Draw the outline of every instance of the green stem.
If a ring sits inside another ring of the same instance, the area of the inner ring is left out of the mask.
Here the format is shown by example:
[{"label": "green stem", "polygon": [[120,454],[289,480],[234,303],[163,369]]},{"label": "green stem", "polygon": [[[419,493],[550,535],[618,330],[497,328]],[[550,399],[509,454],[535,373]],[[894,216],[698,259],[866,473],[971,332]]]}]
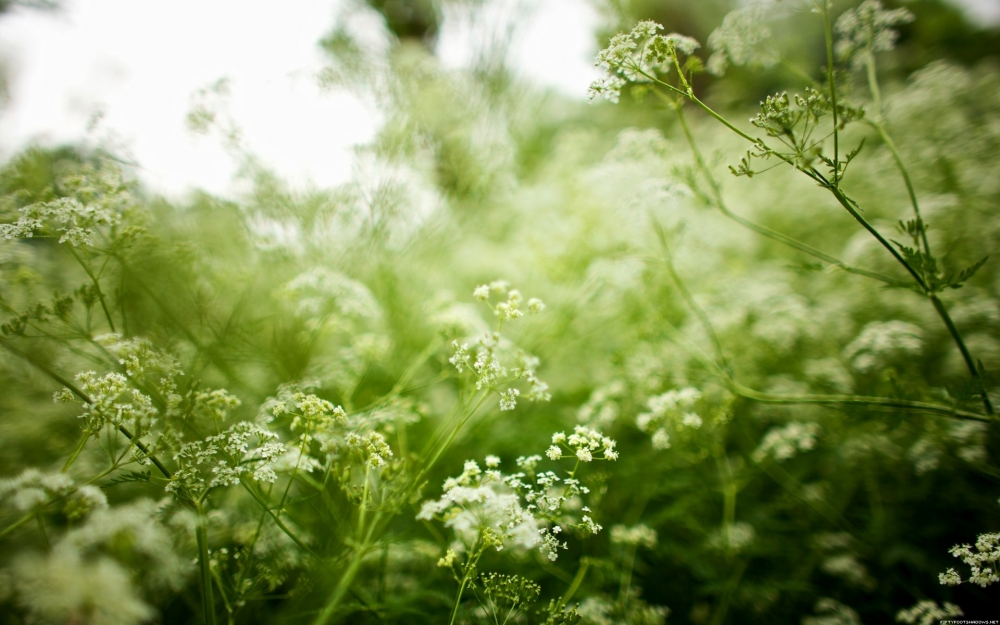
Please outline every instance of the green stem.
[{"label": "green stem", "polygon": [[930,292],[929,287],[918,271],[904,259],[896,249],[859,213],[854,204],[835,184],[827,182],[820,176],[820,180],[825,182],[824,186],[832,193],[837,200],[848,212],[860,224],[904,267],[924,293]]},{"label": "green stem", "polygon": [[313,622],[313,625],[324,625],[328,622],[335,612],[352,584],[360,568],[364,556],[370,546],[366,543],[358,546],[354,551],[351,562],[341,578],[334,592],[323,609]]},{"label": "green stem", "polygon": [[90,437],[90,433],[86,432],[81,438],[61,470],[62,473],[66,473],[74,463],[84,448]]},{"label": "green stem", "polygon": [[850,273],[867,277],[895,286],[900,284],[897,280],[885,275],[848,265],[842,261],[812,246],[767,227],[744,218],[730,210],[726,204],[721,193],[721,186],[715,178],[703,157],[689,126],[681,106],[675,103],[671,103],[677,114],[682,129],[699,169],[711,188],[713,203],[724,215],[756,233],[803,252]]},{"label": "green stem", "polygon": [[0,540],[20,527],[28,523],[34,518],[35,514],[34,512],[29,512],[16,521],[12,524],[0,531]]},{"label": "green stem", "polygon": [[104,295],[97,278],[89,267],[79,256],[74,249],[72,245],[68,245],[67,247],[74,258],[83,269],[91,280],[95,288],[104,314],[112,332],[116,332],[116,328],[106,303]]},{"label": "green stem", "polygon": [[736,500],[738,489],[732,473],[732,469],[727,455],[721,444],[717,444],[714,453],[716,461],[717,469],[722,488],[724,505],[722,522],[726,532],[735,523],[735,516]]},{"label": "green stem", "polygon": [[307,553],[315,557],[315,553],[286,526],[270,507],[268,503],[252,484],[250,484],[245,476],[241,476],[241,484],[244,488],[252,497],[275,522],[278,527],[302,549]]},{"label": "green stem", "polygon": [[412,483],[417,486],[436,463],[442,454],[449,446],[462,428],[475,414],[489,395],[488,391],[479,398],[476,403],[466,414],[452,430],[446,441],[438,447],[434,455],[431,459],[424,467]]},{"label": "green stem", "polygon": [[590,565],[590,560],[586,558],[581,558],[580,565],[569,587],[557,604],[557,609],[565,606],[572,598],[584,581],[587,571]]},{"label": "green stem", "polygon": [[[896,146],[893,140],[889,134],[882,121],[876,122],[869,122],[879,135],[882,140],[889,150],[900,173],[903,178],[915,217],[922,222],[918,201],[916,196],[915,189],[908,171],[904,164]],[[920,231],[921,233],[921,240],[924,246],[925,252],[929,255],[931,254],[930,247],[926,233],[926,229],[922,227]]]},{"label": "green stem", "polygon": [[981,396],[986,412],[992,416],[994,413],[994,409],[984,386],[979,372],[973,359],[958,330],[943,303],[936,295],[930,294],[930,298],[935,309],[939,316],[945,324],[954,341],[958,347],[972,377],[980,383],[981,389]]},{"label": "green stem", "polygon": [[208,548],[207,519],[200,503],[195,502],[195,506],[198,517],[196,532],[197,545],[199,554],[203,612],[206,625],[215,625],[216,621],[213,592],[213,583]]},{"label": "green stem", "polygon": [[34,514],[42,540],[44,546],[46,551],[51,551],[51,547],[45,527],[43,518],[40,510],[36,510],[35,514]]},{"label": "green stem", "polygon": [[833,171],[833,186],[838,187],[840,174],[839,161],[839,130],[837,94],[834,71],[833,39],[829,0],[823,0],[822,14],[824,21],[824,32],[827,60],[827,78],[830,91],[834,146]]},{"label": "green stem", "polygon": [[454,625],[461,602],[461,598],[467,585],[471,579],[470,574],[476,570],[476,566],[486,546],[483,542],[473,554],[470,554],[470,558],[465,567],[462,580],[460,582],[460,586],[456,595],[455,601],[451,615],[449,625]]},{"label": "green stem", "polygon": [[889,398],[847,395],[783,395],[763,393],[744,386],[730,378],[725,381],[731,392],[746,399],[762,403],[785,404],[853,405],[887,408],[895,408],[985,422],[993,422],[997,419],[992,415],[988,416],[930,403]]},{"label": "green stem", "polygon": [[715,613],[712,621],[712,625],[721,625],[724,623],[732,596],[738,587],[741,579],[747,567],[747,560],[741,560],[729,583],[726,586],[725,594],[723,596],[718,609]]}]

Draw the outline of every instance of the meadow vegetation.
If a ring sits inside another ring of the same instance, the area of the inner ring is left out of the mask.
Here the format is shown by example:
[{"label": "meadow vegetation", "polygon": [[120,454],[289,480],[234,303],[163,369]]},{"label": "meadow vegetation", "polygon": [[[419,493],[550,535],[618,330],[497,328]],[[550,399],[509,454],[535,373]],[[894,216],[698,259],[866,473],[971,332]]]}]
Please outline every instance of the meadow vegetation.
[{"label": "meadow vegetation", "polygon": [[609,2],[612,30],[596,60],[605,73],[583,102],[524,85],[504,64],[502,49],[485,49],[471,70],[449,70],[388,17],[377,36],[357,30],[382,14],[352,4],[322,44],[331,61],[320,81],[355,90],[385,116],[375,141],[357,149],[353,181],[333,189],[293,190],[243,146],[221,82],[203,91],[189,119],[192,130],[220,138],[240,163],[246,191],[236,200],[198,194],[181,203],[153,196],[110,151],[84,146],[27,149],[2,166],[0,187],[0,623],[536,623],[540,624],[931,623],[960,616],[998,619],[1000,392],[1000,281],[993,252],[1000,240],[1000,68],[995,59],[943,58],[907,68],[919,6],[787,0],[737,6],[700,42],[635,3]]}]

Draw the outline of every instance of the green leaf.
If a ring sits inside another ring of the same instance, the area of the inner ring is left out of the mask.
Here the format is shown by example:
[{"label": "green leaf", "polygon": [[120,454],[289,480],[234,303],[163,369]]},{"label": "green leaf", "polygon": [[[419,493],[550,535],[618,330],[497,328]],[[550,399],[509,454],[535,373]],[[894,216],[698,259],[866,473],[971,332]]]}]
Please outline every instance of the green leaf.
[{"label": "green leaf", "polygon": [[150,482],[151,475],[151,471],[140,472],[132,471],[128,471],[128,472],[120,474],[114,477],[108,482],[102,484],[102,488],[106,488],[112,486],[125,483],[136,482]]},{"label": "green leaf", "polygon": [[961,288],[965,282],[972,278],[975,273],[987,262],[989,255],[981,259],[972,265],[961,271],[955,276],[949,276],[946,280],[948,287],[955,289]]}]

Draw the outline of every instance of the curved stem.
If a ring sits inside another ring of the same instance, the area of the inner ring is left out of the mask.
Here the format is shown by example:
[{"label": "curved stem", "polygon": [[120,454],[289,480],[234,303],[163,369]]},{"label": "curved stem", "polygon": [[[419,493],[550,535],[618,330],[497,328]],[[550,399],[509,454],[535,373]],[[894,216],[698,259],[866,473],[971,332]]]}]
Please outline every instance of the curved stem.
[{"label": "curved stem", "polygon": [[90,438],[90,432],[85,432],[62,468],[61,471],[63,473],[67,472],[79,456]]},{"label": "curved stem", "polygon": [[695,158],[696,164],[712,190],[712,198],[716,206],[724,215],[745,227],[759,234],[798,250],[851,273],[875,279],[890,285],[899,286],[899,282],[891,277],[875,272],[851,266],[836,258],[820,250],[777,231],[744,218],[732,212],[727,206],[721,194],[721,186],[712,174],[699,149],[685,117],[681,106],[674,105],[682,130]]},{"label": "curved stem", "polygon": [[725,380],[731,392],[746,399],[763,403],[786,404],[854,405],[902,409],[984,422],[992,422],[997,420],[993,415],[983,415],[950,407],[923,402],[880,397],[845,395],[825,395],[819,394],[797,395],[786,395],[763,393],[742,385],[730,378]]}]

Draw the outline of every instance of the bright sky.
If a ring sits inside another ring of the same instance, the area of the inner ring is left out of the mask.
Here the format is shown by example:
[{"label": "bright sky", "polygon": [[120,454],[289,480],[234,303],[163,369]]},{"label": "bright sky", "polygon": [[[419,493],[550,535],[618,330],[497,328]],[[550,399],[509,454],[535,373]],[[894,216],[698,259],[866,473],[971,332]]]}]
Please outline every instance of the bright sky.
[{"label": "bright sky", "polygon": [[[10,76],[12,100],[0,112],[0,162],[30,142],[50,145],[81,140],[95,111],[105,113],[94,137],[114,137],[141,166],[140,175],[153,190],[176,197],[195,187],[226,196],[233,192],[234,163],[216,137],[193,136],[184,125],[194,92],[226,76],[230,84],[229,111],[243,130],[245,145],[290,182],[332,186],[351,176],[351,146],[369,141],[378,127],[378,115],[350,93],[320,90],[314,77],[325,61],[315,43],[333,27],[341,0],[298,0],[289,3],[270,0],[62,0],[63,9],[55,13],[18,9],[0,17],[0,57]],[[461,10],[447,11],[437,52],[447,67],[467,65],[476,42],[501,32],[519,6],[531,9],[519,18],[509,58],[525,78],[575,97],[583,97],[596,72],[591,63],[596,50],[592,34],[600,20],[593,3],[586,0],[489,0],[488,13],[477,21]],[[1000,0],[954,0],[983,22],[1000,23]]]},{"label": "bright sky", "polygon": [[[351,146],[370,140],[377,127],[378,114],[349,93],[319,90],[314,77],[325,61],[315,42],[333,27],[339,0],[297,0],[291,3],[255,0],[65,0],[55,13],[19,9],[0,17],[0,55],[10,76],[12,100],[0,112],[0,161],[32,141],[48,145],[80,140],[95,112],[104,111],[96,137],[114,136],[141,166],[140,177],[156,191],[177,197],[193,187],[220,194],[231,194],[234,164],[217,138],[192,135],[184,125],[195,91],[227,76],[230,86],[229,111],[242,129],[246,146],[291,182],[330,186],[346,180],[351,172]],[[511,54],[527,78],[581,98],[595,74],[590,61],[596,51],[591,33],[599,18],[588,2],[578,0],[534,0],[531,20],[521,27]],[[441,56],[449,66],[459,66],[469,61],[469,23],[454,15],[442,26]]]}]

